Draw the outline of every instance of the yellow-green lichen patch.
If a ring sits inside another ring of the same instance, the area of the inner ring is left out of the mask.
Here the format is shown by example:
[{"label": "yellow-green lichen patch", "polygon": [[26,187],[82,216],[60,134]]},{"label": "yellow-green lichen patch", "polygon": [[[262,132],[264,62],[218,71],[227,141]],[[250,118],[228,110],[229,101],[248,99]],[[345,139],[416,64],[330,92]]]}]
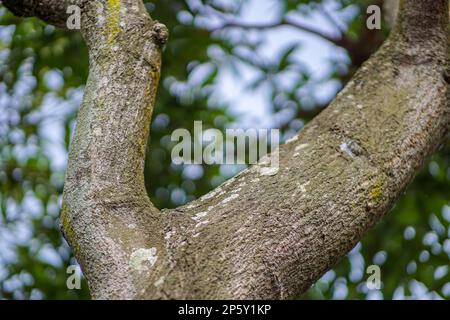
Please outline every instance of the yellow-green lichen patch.
[{"label": "yellow-green lichen patch", "polygon": [[377,202],[379,201],[383,194],[383,183],[379,178],[374,185],[369,189],[369,194],[371,198],[372,201]]},{"label": "yellow-green lichen patch", "polygon": [[120,0],[108,0],[108,13],[107,24],[108,40],[109,44],[112,44],[115,40],[120,31],[120,25],[119,27],[120,19],[120,13],[121,5]]},{"label": "yellow-green lichen patch", "polygon": [[72,249],[75,253],[77,253],[79,248],[75,240],[75,235],[73,227],[70,220],[70,216],[69,209],[65,202],[62,203],[62,204],[60,216],[60,221],[62,229],[65,235],[65,238],[69,243]]}]

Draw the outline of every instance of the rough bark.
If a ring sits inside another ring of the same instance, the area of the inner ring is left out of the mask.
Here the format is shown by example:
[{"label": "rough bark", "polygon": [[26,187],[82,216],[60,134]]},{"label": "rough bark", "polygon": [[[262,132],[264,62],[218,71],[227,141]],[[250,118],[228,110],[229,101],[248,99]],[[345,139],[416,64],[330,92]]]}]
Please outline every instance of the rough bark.
[{"label": "rough bark", "polygon": [[[402,0],[396,27],[384,45],[360,70],[330,106],[312,121],[295,137],[279,148],[280,168],[277,172],[263,169],[268,164],[263,160],[202,198],[175,210],[157,211],[146,196],[143,180],[143,160],[160,68],[160,50],[167,37],[166,28],[148,18],[140,0],[84,1],[82,31],[90,51],[90,73],[74,139],[71,146],[61,219],[64,232],[82,267],[94,298],[291,298],[306,290],[352,248],[376,222],[382,218],[411,181],[429,155],[434,152],[449,130],[450,120],[448,69],[448,0]],[[105,5],[107,13],[101,28],[95,27],[93,11],[99,3]],[[51,13],[53,0],[39,1]],[[17,11],[21,8],[6,0],[5,5]]]}]

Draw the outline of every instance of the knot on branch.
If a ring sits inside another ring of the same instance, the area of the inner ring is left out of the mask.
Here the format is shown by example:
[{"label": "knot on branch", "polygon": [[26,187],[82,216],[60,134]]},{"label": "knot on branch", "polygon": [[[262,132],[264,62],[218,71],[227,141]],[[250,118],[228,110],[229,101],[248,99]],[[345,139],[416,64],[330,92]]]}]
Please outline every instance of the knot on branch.
[{"label": "knot on branch", "polygon": [[166,44],[168,40],[169,34],[169,32],[167,28],[164,24],[160,23],[156,20],[154,24],[152,27],[152,37],[158,45],[162,46]]}]

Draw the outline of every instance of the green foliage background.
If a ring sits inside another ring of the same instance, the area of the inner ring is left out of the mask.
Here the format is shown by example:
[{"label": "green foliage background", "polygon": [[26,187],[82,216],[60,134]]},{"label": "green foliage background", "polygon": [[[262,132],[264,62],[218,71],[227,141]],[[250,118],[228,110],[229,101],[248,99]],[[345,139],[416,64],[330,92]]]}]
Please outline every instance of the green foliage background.
[{"label": "green foliage background", "polygon": [[[65,169],[54,165],[49,148],[49,135],[59,140],[63,150],[68,147],[88,69],[88,55],[80,35],[75,32],[62,31],[33,18],[22,19],[14,16],[0,5],[0,299],[86,299],[90,296],[85,282],[80,290],[68,290],[66,286],[66,266],[76,263],[58,229],[58,219]],[[147,156],[145,173],[149,195],[159,208],[176,207],[206,193],[227,179],[234,172],[218,166],[201,166],[193,176],[185,167],[171,164],[170,156],[171,148],[170,135],[175,128],[193,129],[194,120],[202,120],[204,128],[224,129],[239,119],[230,115],[229,107],[212,94],[219,84],[221,71],[231,69],[238,78],[242,67],[249,68],[257,75],[246,90],[256,90],[262,87],[269,93],[271,112],[275,115],[288,108],[292,112],[288,120],[276,124],[288,138],[329,103],[312,98],[317,87],[311,84],[311,75],[307,67],[293,57],[302,47],[301,37],[293,39],[292,44],[270,59],[259,59],[264,40],[255,36],[263,31],[236,28],[240,36],[233,35],[233,30],[210,31],[209,23],[237,17],[247,1],[210,1],[158,0],[146,2],[152,17],[166,24],[172,33],[164,53],[164,64]],[[449,258],[450,254],[450,144],[448,139],[385,219],[340,263],[323,277],[302,299],[450,298]],[[352,17],[340,23],[349,42],[338,50],[344,50],[346,58],[330,62],[332,67],[325,81],[334,80],[342,86],[388,35],[388,29],[368,31],[365,25],[365,11],[369,4],[382,4],[381,1],[362,1],[338,0],[332,1],[339,12],[354,10]],[[311,17],[331,1],[281,0],[276,3],[280,18],[295,13]],[[372,264],[380,265],[383,285],[380,291],[368,291],[365,282],[367,278],[366,267]],[[203,69],[201,81],[192,75]],[[291,79],[288,86],[279,85],[287,78]],[[58,122],[63,129],[51,132]],[[59,78],[56,84],[48,79]]]}]

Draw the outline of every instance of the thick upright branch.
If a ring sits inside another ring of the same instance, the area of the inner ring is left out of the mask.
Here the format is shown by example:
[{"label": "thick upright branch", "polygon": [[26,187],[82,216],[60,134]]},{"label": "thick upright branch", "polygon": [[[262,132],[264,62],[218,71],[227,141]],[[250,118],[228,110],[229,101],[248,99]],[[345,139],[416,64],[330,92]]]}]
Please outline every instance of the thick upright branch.
[{"label": "thick upright branch", "polygon": [[88,45],[90,56],[90,72],[83,103],[78,118],[78,123],[71,149],[64,193],[63,209],[61,219],[64,232],[86,274],[93,296],[97,298],[112,297],[128,298],[137,297],[146,284],[141,281],[142,274],[148,274],[159,254],[159,259],[163,259],[162,250],[163,242],[161,216],[148,199],[145,188],[143,172],[145,151],[155,96],[160,74],[161,58],[161,47],[167,39],[167,29],[162,25],[150,19],[141,1],[135,0],[91,1],[84,6],[82,33]]},{"label": "thick upright branch", "polygon": [[70,152],[61,218],[62,228],[81,265],[88,280],[92,295],[96,298],[116,297],[125,298],[139,297],[139,291],[147,285],[140,279],[155,262],[157,254],[160,260],[163,245],[161,216],[148,199],[144,185],[143,162],[155,96],[160,74],[161,48],[167,39],[167,29],[162,25],[150,19],[141,1],[134,0],[74,1],[60,1],[44,0],[40,1],[6,1],[4,5],[23,16],[35,15],[50,23],[64,27],[68,4],[80,5],[82,15],[81,32],[87,43],[90,55],[90,72],[83,102],[78,118],[78,123]]},{"label": "thick upright branch", "polygon": [[[425,160],[448,133],[450,124],[449,85],[445,80],[448,68],[448,0],[402,0],[399,21],[387,42],[361,69],[331,105],[311,122],[292,140],[279,148],[280,166],[279,171],[267,170],[264,160],[202,198],[186,206],[161,213],[153,207],[146,195],[143,180],[144,153],[160,70],[160,48],[167,38],[166,28],[149,18],[140,0],[104,0],[84,2],[82,32],[90,50],[90,73],[74,139],[71,146],[61,219],[65,235],[82,266],[94,298],[290,298],[303,292],[350,250],[376,222],[380,220],[411,181]],[[23,1],[23,11],[10,0],[6,5],[22,15],[35,14],[55,23],[59,8],[52,0]],[[30,10],[30,3],[42,3],[42,8]],[[100,9],[100,17],[92,14]]]}]

